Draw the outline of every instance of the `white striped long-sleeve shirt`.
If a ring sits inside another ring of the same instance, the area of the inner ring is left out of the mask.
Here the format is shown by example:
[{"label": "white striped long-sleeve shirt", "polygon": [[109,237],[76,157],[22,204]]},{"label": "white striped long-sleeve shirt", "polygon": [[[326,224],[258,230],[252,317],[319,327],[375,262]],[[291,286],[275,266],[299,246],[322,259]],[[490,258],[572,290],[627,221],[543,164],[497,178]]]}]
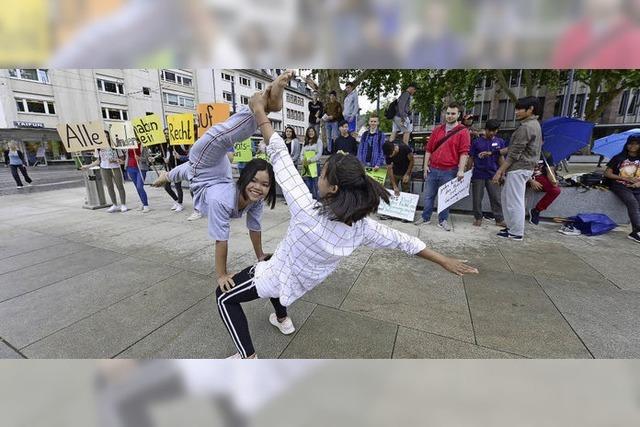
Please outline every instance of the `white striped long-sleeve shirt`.
[{"label": "white striped long-sleeve shirt", "polygon": [[336,269],[343,258],[350,255],[355,249],[362,245],[374,248],[393,248],[402,250],[409,254],[416,254],[427,247],[421,240],[378,223],[368,218],[359,221],[350,226],[338,221],[332,221],[313,208],[316,204],[293,163],[281,137],[274,133],[267,148],[275,172],[276,180],[281,187],[291,213],[291,221],[284,239],[279,245],[269,261],[257,263],[254,280],[259,297],[279,298],[282,305],[288,306],[320,283]]}]

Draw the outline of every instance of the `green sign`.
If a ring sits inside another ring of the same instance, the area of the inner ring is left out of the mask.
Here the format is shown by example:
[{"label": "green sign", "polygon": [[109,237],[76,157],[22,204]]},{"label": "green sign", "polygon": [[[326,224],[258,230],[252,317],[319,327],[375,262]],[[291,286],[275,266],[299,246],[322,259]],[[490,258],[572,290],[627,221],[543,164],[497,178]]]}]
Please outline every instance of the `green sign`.
[{"label": "green sign", "polygon": [[[318,176],[317,163],[315,162],[311,162],[313,163],[306,163],[308,164],[304,167],[303,176],[307,176],[313,178],[317,178]],[[316,152],[314,151],[305,151],[304,154],[304,159],[308,160],[316,156]]]},{"label": "green sign", "polygon": [[256,159],[260,159],[264,160],[268,162],[270,162],[270,160],[266,153],[262,152],[258,152],[254,157]]},{"label": "green sign", "polygon": [[246,140],[234,144],[234,148],[233,163],[247,163],[251,161],[253,156],[251,139],[246,139]]},{"label": "green sign", "polygon": [[372,168],[365,168],[366,172],[366,174],[378,182],[382,185],[384,185],[386,180],[387,171],[387,167],[382,167],[376,170]]}]

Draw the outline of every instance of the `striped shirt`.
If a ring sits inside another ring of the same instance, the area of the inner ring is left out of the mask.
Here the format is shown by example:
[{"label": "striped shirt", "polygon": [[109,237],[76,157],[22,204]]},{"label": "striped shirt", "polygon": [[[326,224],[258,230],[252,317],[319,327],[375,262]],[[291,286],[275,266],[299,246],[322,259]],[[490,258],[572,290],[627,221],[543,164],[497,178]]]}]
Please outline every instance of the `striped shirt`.
[{"label": "striped shirt", "polygon": [[288,306],[307,292],[319,284],[337,268],[341,260],[362,245],[374,248],[392,248],[402,250],[409,254],[416,254],[427,247],[421,240],[385,226],[369,218],[362,219],[350,226],[338,221],[332,221],[313,208],[316,204],[293,163],[282,139],[278,134],[274,133],[267,148],[275,172],[276,180],[281,187],[290,210],[291,217],[290,224],[284,239],[277,248],[269,261],[259,262],[256,266],[254,279],[259,297],[279,298],[282,305]]}]

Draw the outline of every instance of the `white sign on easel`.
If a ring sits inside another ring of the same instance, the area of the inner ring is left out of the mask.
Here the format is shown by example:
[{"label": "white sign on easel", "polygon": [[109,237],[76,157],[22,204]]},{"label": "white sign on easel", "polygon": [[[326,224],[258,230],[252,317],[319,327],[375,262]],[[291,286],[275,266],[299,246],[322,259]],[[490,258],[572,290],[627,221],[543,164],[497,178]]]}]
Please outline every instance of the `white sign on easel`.
[{"label": "white sign on easel", "polygon": [[468,196],[470,192],[470,186],[472,174],[472,170],[465,172],[463,180],[458,181],[457,177],[441,186],[438,190],[438,214],[458,201]]},{"label": "white sign on easel", "polygon": [[391,217],[412,221],[414,220],[415,213],[420,195],[401,192],[397,198],[392,190],[387,190],[390,194],[390,203],[388,204],[381,200],[378,209],[378,214],[385,215]]}]

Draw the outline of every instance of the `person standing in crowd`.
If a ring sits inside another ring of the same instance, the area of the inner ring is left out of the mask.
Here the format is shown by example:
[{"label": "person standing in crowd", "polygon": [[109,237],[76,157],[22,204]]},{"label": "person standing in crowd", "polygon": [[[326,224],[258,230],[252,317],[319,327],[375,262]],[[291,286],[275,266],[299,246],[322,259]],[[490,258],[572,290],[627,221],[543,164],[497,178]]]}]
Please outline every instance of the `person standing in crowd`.
[{"label": "person standing in crowd", "polygon": [[628,137],[622,152],[612,158],[607,165],[604,176],[611,181],[610,186],[611,191],[626,205],[632,228],[632,232],[627,237],[636,243],[640,243],[640,134],[635,134]]},{"label": "person standing in crowd", "polygon": [[148,205],[148,197],[144,187],[144,181],[146,177],[146,173],[149,169],[149,151],[147,147],[142,146],[138,142],[138,148],[127,150],[126,160],[125,161],[127,174],[135,186],[140,199],[142,203],[142,207],[141,209],[143,213],[147,213],[151,210]]},{"label": "person standing in crowd", "polygon": [[403,137],[402,141],[405,145],[409,144],[411,132],[412,132],[411,114],[410,107],[412,98],[417,89],[417,85],[414,83],[410,83],[407,88],[398,99],[396,114],[393,119],[393,123],[392,132],[389,140],[394,143],[397,133],[402,133]]},{"label": "person standing in crowd", "polygon": [[[90,164],[82,166],[81,169],[85,170],[95,166],[99,165],[102,179],[107,188],[107,191],[112,202],[112,206],[106,212],[113,213],[119,210],[124,213],[128,210],[126,203],[126,194],[124,186],[123,177],[120,166],[123,162],[117,150],[112,148],[96,149],[93,155],[97,160]],[[118,191],[121,203],[118,205],[114,188],[114,184]]]},{"label": "person standing in crowd", "polygon": [[[174,201],[171,210],[176,212],[180,212],[184,210],[183,205],[183,196],[182,181],[174,183],[175,189],[175,193],[173,190],[170,182],[167,182],[164,187],[165,190]],[[168,172],[177,166],[177,160],[175,156],[175,152],[169,143],[155,145],[161,149],[160,154],[163,161],[163,168]],[[168,129],[165,129],[165,136],[168,142],[169,140]]]},{"label": "person standing in crowd", "polygon": [[517,241],[522,241],[524,236],[525,210],[525,193],[527,181],[531,179],[532,173],[540,158],[542,142],[542,136],[541,127],[538,118],[540,107],[538,98],[533,96],[518,99],[515,105],[515,115],[520,124],[511,137],[507,152],[507,157],[493,177],[493,182],[497,184],[501,183],[504,177],[504,187],[501,194],[501,200],[506,227],[496,235],[501,238],[506,238]]},{"label": "person standing in crowd", "polygon": [[338,125],[343,119],[342,108],[341,104],[337,101],[336,92],[332,90],[329,95],[329,101],[325,107],[325,113],[323,117],[326,126],[327,142],[327,154],[333,154],[334,150],[334,143],[339,135]]},{"label": "person standing in crowd", "polygon": [[[187,145],[173,145],[172,148],[173,152],[172,154],[176,161],[176,167],[177,167],[189,161],[189,152],[191,146]],[[187,216],[187,221],[193,221],[202,218],[202,214],[197,210],[194,202],[194,206],[192,214],[188,218]],[[194,199],[194,195],[192,190],[190,187],[189,190],[192,200]],[[194,133],[197,135],[197,126]],[[176,184],[180,184],[177,181]]]},{"label": "person standing in crowd", "polygon": [[334,147],[334,152],[337,153],[341,151],[347,154],[351,154],[357,156],[358,147],[356,139],[350,134],[349,129],[349,125],[346,120],[342,120],[339,124],[338,128],[340,132],[340,136],[335,140]]},{"label": "person standing in crowd", "polygon": [[387,176],[390,177],[392,188],[396,196],[400,196],[400,191],[399,184],[404,192],[410,192],[410,184],[414,163],[414,156],[410,147],[404,143],[400,144],[395,144],[387,141],[383,146],[383,153],[386,158],[387,168],[388,169]]},{"label": "person standing in crowd", "polygon": [[549,165],[550,157],[544,157],[544,153],[541,153],[541,156],[534,170],[531,178],[528,183],[531,188],[537,192],[543,192],[544,196],[539,200],[535,207],[530,210],[529,222],[534,225],[538,225],[541,212],[548,208],[561,193],[561,189],[553,171]]},{"label": "person standing in crowd", "polygon": [[301,149],[301,145],[294,130],[292,126],[287,126],[284,131],[283,138],[295,165],[298,166],[300,158]]},{"label": "person standing in crowd", "polygon": [[320,136],[320,126],[321,118],[324,113],[324,108],[323,103],[318,100],[317,92],[313,92],[312,99],[308,104],[309,118],[309,127],[314,128],[316,135]]},{"label": "person standing in crowd", "polygon": [[19,171],[21,172],[28,186],[32,186],[32,181],[27,172],[25,165],[25,158],[23,152],[19,150],[16,143],[12,141],[8,143],[8,149],[4,153],[5,161],[10,167],[12,175],[16,183],[18,189],[22,189],[23,185],[18,172]]},{"label": "person standing in crowd", "polygon": [[[319,161],[322,154],[322,142],[319,138],[317,133],[314,127],[309,127],[306,132],[301,156],[302,160],[303,168],[302,178],[315,200],[318,200],[318,188],[317,186],[320,169]],[[311,177],[311,170],[309,169],[311,165],[315,165],[316,171],[315,177]],[[309,159],[304,153],[311,153]]]},{"label": "person standing in crowd", "polygon": [[[433,131],[427,143],[424,158],[424,177],[425,181],[424,202],[424,209],[421,218],[417,221],[417,225],[430,223],[435,201],[440,187],[455,178],[463,180],[470,147],[470,137],[468,129],[459,122],[460,108],[457,103],[453,102],[448,105],[445,115],[445,123],[436,127]],[[438,216],[439,227],[446,231],[452,231],[448,221],[449,208],[441,211]]]},{"label": "person standing in crowd", "polygon": [[358,146],[357,156],[361,163],[366,167],[374,168],[376,170],[385,165],[385,161],[382,147],[385,142],[385,135],[379,128],[379,119],[377,115],[371,115],[369,119],[369,129],[363,133],[360,139],[360,143]]},{"label": "person standing in crowd", "polygon": [[350,133],[357,132],[357,120],[359,112],[358,93],[355,89],[355,84],[352,82],[348,82],[346,85],[345,90],[347,94],[344,100],[343,115],[348,124],[348,130]]},{"label": "person standing in crowd", "polygon": [[473,127],[474,122],[476,117],[472,114],[465,114],[462,119],[462,124],[469,130],[470,136],[472,140],[480,136],[480,132],[477,128]]},{"label": "person standing in crowd", "polygon": [[469,161],[468,168],[473,170],[471,184],[474,218],[473,226],[481,226],[483,218],[482,204],[485,188],[488,193],[492,211],[497,225],[501,227],[506,227],[503,217],[500,196],[500,186],[492,182],[493,177],[497,171],[506,151],[506,145],[504,140],[496,136],[500,123],[497,119],[490,119],[485,123],[484,136],[476,137],[472,142],[469,154]]}]

